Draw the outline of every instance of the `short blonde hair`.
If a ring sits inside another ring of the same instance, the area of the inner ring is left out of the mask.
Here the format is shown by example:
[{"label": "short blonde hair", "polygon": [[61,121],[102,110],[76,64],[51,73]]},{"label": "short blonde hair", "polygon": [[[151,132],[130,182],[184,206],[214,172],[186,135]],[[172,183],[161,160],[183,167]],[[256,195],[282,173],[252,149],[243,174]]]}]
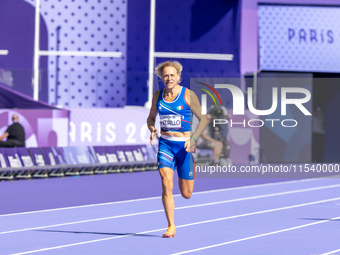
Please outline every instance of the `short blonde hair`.
[{"label": "short blonde hair", "polygon": [[158,77],[161,78],[162,78],[162,76],[164,68],[170,66],[175,68],[179,76],[180,77],[179,82],[181,81],[181,73],[183,69],[183,66],[177,61],[173,61],[170,60],[163,62],[157,65],[156,69],[155,67],[155,72]]}]

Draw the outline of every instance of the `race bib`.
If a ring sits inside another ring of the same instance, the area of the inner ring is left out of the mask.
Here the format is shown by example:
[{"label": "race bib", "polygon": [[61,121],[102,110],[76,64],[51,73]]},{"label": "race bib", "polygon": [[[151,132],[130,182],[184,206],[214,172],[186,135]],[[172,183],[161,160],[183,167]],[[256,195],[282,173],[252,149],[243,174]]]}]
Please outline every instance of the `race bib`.
[{"label": "race bib", "polygon": [[180,129],[181,127],[181,116],[179,115],[160,115],[160,124],[161,128],[168,129]]}]

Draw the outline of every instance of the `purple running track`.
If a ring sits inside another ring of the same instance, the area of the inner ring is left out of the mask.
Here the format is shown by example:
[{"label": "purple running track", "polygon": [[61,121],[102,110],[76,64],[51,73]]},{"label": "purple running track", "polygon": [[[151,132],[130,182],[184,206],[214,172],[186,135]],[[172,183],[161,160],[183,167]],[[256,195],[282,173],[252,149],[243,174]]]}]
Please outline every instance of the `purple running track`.
[{"label": "purple running track", "polygon": [[236,255],[275,254],[323,254],[340,249],[340,245],[338,241],[340,216],[340,184],[336,178],[273,183],[199,192],[195,192],[190,200],[183,199],[180,195],[175,195],[176,210],[175,212],[177,231],[174,239],[164,239],[160,237],[167,227],[160,197],[141,198],[133,200],[112,202],[101,204],[0,216],[0,254],[74,254],[194,254],[231,254]]},{"label": "purple running track", "polygon": [[[161,195],[161,185],[159,173],[156,171],[145,171],[147,172],[128,173],[101,175],[43,179],[13,181],[4,181],[0,183],[0,215],[3,214],[23,212],[82,205],[118,201],[150,197]],[[283,179],[262,179],[256,178],[230,179],[226,178],[216,179],[210,179],[196,178],[194,191],[203,191],[215,189],[228,188],[265,183],[283,181]],[[174,194],[179,193],[177,180],[174,183]]]}]

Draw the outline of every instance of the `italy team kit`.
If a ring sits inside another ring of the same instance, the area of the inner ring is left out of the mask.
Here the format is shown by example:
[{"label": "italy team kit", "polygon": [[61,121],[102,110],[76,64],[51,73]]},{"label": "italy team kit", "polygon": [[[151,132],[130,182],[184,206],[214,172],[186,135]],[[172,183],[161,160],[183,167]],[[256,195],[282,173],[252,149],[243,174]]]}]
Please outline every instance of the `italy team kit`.
[{"label": "italy team kit", "polygon": [[[159,142],[159,149],[157,158],[158,164],[158,170],[164,167],[168,167],[174,170],[177,168],[178,175],[181,179],[192,180],[194,179],[194,164],[191,153],[185,152],[184,143],[191,137],[176,137],[161,135]],[[168,132],[191,132],[191,122],[192,116],[190,107],[185,100],[185,94],[186,88],[181,87],[181,91],[171,103],[164,100],[164,89],[161,89],[158,98],[156,106],[159,114],[160,120],[161,131]]]}]

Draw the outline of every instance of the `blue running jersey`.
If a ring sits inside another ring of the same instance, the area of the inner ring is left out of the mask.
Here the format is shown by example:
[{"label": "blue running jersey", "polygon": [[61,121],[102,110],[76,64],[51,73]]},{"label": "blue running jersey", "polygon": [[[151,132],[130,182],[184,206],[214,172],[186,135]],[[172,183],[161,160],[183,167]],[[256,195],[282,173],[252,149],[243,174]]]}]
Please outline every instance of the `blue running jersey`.
[{"label": "blue running jersey", "polygon": [[160,119],[161,131],[180,132],[184,132],[191,131],[191,111],[188,105],[185,100],[185,94],[186,88],[181,87],[181,91],[177,96],[172,102],[166,102],[164,99],[164,89],[161,89],[159,93],[157,104],[156,104]]}]

